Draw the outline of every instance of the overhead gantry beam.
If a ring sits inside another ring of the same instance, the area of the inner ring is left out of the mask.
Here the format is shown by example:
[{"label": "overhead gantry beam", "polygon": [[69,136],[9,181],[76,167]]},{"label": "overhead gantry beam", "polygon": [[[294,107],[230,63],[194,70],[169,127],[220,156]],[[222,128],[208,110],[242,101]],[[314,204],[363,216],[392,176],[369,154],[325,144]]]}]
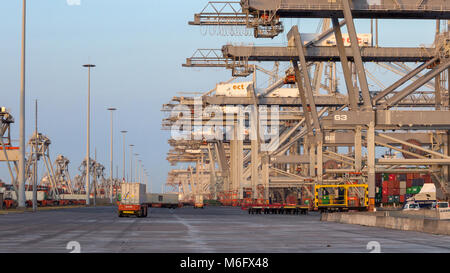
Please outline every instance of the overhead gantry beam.
[{"label": "overhead gantry beam", "polygon": [[[362,61],[367,62],[419,62],[431,60],[437,51],[433,48],[421,48],[399,47],[364,47],[360,49]],[[238,59],[246,58],[250,61],[266,61],[270,62],[279,61],[284,61],[288,62],[292,59],[298,61],[298,55],[296,49],[292,47],[255,46],[242,46],[226,45],[222,47],[223,58]],[[329,62],[327,61],[340,62],[340,57],[337,47],[318,46],[314,46],[305,48],[305,59],[309,62]],[[354,55],[351,47],[345,47],[345,54],[349,61],[354,61]]]},{"label": "overhead gantry beam", "polygon": [[[425,1],[415,0],[352,0],[352,12],[354,18],[373,18],[396,19],[450,19],[450,1],[446,0],[429,0]],[[242,0],[241,4],[243,12],[255,13],[263,11],[276,11],[276,15],[282,18],[330,18],[336,16],[341,18],[345,17],[343,13],[344,8],[342,0],[280,0],[276,1],[272,0]]]}]

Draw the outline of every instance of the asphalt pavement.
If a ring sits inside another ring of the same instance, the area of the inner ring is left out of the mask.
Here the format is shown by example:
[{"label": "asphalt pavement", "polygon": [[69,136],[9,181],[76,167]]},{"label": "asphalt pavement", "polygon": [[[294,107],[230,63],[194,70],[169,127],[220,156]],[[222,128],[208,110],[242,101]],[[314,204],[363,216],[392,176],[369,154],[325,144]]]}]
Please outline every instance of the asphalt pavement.
[{"label": "asphalt pavement", "polygon": [[96,208],[78,208],[30,213],[0,215],[0,252],[4,253],[43,252],[47,253],[88,252],[111,252],[178,253],[182,252],[193,253],[265,253],[269,252],[296,253],[341,253],[366,253],[375,249],[384,252],[450,252],[450,236],[436,235],[414,232],[326,222],[321,222],[319,213],[311,213],[307,215],[251,215],[239,208],[221,207],[207,207],[203,209],[196,209],[189,207],[176,209],[152,208],[147,218],[138,218],[132,217],[118,218],[116,208],[108,207]]}]

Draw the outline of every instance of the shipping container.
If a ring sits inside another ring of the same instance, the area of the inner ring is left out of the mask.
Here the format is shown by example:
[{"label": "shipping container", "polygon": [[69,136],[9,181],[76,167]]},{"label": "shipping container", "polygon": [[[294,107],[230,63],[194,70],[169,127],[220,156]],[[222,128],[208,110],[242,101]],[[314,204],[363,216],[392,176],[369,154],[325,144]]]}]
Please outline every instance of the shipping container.
[{"label": "shipping container", "polygon": [[422,178],[424,179],[424,183],[432,183],[432,180],[430,175],[428,174],[424,174]]},{"label": "shipping container", "polygon": [[[36,192],[37,194],[37,201],[41,201],[46,199],[46,193],[43,191],[38,191]],[[33,191],[25,191],[26,200],[28,201],[29,200],[33,200]]]},{"label": "shipping container", "polygon": [[61,200],[86,200],[86,195],[82,194],[61,194],[60,197]]},{"label": "shipping container", "polygon": [[[238,97],[248,97],[249,95],[249,87],[252,86],[253,82],[238,82],[240,83],[219,84],[216,85],[216,89],[215,93],[217,96]],[[298,89],[297,92],[298,94]]]},{"label": "shipping container", "polygon": [[415,187],[419,186],[423,186],[424,183],[424,179],[422,178],[415,178],[414,180],[413,178],[412,186]]},{"label": "shipping container", "polygon": [[419,193],[422,187],[418,186],[413,186],[411,189],[411,194],[415,194]]},{"label": "shipping container", "polygon": [[393,202],[397,204],[400,203],[400,199],[399,195],[395,195],[394,197],[393,195]]},{"label": "shipping container", "polygon": [[406,183],[406,188],[411,188],[413,186],[412,181],[413,180],[407,180]]},{"label": "shipping container", "polygon": [[179,202],[179,198],[178,194],[174,193],[166,193],[162,194],[154,193],[148,193],[146,194],[147,198],[147,203],[148,203],[152,206],[174,208],[178,207]]},{"label": "shipping container", "polygon": [[399,189],[400,187],[400,181],[396,180],[392,183],[394,184],[394,188]]},{"label": "shipping container", "polygon": [[388,181],[387,186],[388,189],[393,188],[395,188],[395,186],[393,182],[394,181]]},{"label": "shipping container", "polygon": [[389,174],[388,179],[390,181],[396,181],[396,178],[397,180],[396,174]]},{"label": "shipping container", "polygon": [[400,181],[399,185],[400,187],[400,189],[405,189],[406,191],[407,183],[406,181]]},{"label": "shipping container", "polygon": [[384,179],[382,179],[382,174],[380,173],[376,173],[375,177],[376,181],[376,182],[380,182]]},{"label": "shipping container", "polygon": [[146,186],[145,184],[135,183],[122,183],[121,186],[121,203],[124,204],[136,204],[134,205],[142,204],[147,202],[146,190]]}]

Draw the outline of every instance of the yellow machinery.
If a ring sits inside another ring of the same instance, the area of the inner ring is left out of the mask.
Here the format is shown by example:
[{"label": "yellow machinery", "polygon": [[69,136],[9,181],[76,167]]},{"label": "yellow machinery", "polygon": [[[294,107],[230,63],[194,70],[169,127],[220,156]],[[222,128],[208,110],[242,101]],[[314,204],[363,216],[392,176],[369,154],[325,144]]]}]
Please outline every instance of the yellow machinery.
[{"label": "yellow machinery", "polygon": [[315,195],[314,199],[315,208],[321,211],[337,211],[360,210],[367,210],[369,206],[368,189],[368,184],[340,184],[336,185],[334,184],[332,185],[315,185],[314,194]]}]

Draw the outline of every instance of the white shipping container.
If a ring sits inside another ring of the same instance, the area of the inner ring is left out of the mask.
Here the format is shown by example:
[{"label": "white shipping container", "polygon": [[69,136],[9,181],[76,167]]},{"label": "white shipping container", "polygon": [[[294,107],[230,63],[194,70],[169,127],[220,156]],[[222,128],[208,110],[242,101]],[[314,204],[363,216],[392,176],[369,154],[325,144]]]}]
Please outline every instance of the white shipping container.
[{"label": "white shipping container", "polygon": [[151,193],[147,193],[147,202],[155,204],[178,204],[178,194],[165,194]]},{"label": "white shipping container", "polygon": [[[361,48],[362,47],[372,46],[372,34],[368,33],[359,33],[358,35],[357,33],[358,43]],[[317,46],[336,46],[336,40],[334,34],[330,34],[330,35],[317,44]],[[301,35],[305,45],[306,44],[311,41],[317,38],[318,34],[304,33],[301,34]],[[350,39],[348,33],[344,33],[342,34],[343,42],[345,47],[351,46]]]},{"label": "white shipping container", "polygon": [[17,196],[15,191],[10,190],[6,190],[4,194],[4,199],[8,199],[17,200]]},{"label": "white shipping container", "polygon": [[122,183],[121,186],[121,203],[126,204],[142,204],[147,202],[146,188],[146,184],[134,183]]},{"label": "white shipping container", "polygon": [[406,181],[400,181],[400,189],[405,189],[406,191]]},{"label": "white shipping container", "polygon": [[60,197],[61,200],[86,200],[86,195],[82,194],[61,194]]},{"label": "white shipping container", "polygon": [[249,95],[248,88],[254,83],[252,82],[241,82],[239,83],[221,84],[217,84],[215,93],[217,96],[238,97],[248,97]]},{"label": "white shipping container", "polygon": [[[41,201],[45,199],[45,192],[43,191],[37,191],[37,201]],[[29,199],[30,201],[33,200],[33,191],[26,191],[25,194],[27,202]]]}]

